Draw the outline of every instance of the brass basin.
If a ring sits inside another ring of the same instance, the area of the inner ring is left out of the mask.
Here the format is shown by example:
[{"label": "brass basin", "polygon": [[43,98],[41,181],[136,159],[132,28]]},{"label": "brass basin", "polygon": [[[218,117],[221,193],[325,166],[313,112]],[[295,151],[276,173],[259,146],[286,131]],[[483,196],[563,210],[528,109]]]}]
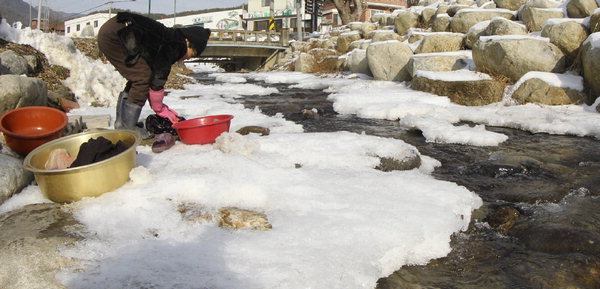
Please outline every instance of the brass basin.
[{"label": "brass basin", "polygon": [[[94,197],[118,188],[129,180],[129,173],[136,164],[136,148],[142,140],[137,132],[130,130],[94,130],[60,138],[42,145],[38,147],[28,154],[24,160],[24,167],[34,173],[35,179],[42,192],[52,201],[62,203],[76,201],[86,197]],[[49,170],[45,169],[45,164],[51,152],[55,149],[61,148],[66,149],[71,156],[76,157],[79,151],[80,145],[93,138],[97,138],[101,136],[115,143],[122,140],[127,147],[126,151],[105,160],[87,165],[73,168]]]}]

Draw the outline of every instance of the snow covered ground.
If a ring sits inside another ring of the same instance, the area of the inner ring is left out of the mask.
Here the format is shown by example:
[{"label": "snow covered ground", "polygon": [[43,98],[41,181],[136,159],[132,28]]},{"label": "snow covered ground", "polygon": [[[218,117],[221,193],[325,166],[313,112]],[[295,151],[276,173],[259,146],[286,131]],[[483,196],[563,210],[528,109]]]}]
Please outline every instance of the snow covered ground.
[{"label": "snow covered ground", "polygon": [[[276,89],[246,83],[247,79],[263,80],[270,83],[284,83],[306,89],[323,89],[328,92],[337,112],[368,118],[399,120],[403,124],[421,129],[428,141],[481,145],[497,145],[508,138],[504,135],[487,131],[485,125],[507,126],[537,132],[600,137],[600,114],[585,105],[556,106],[512,105],[508,101],[481,107],[467,107],[451,103],[448,98],[411,90],[401,83],[374,81],[360,75],[318,77],[301,73],[281,72],[232,74],[213,72],[213,76],[225,84],[191,84],[183,90],[171,91],[164,102],[187,118],[221,114],[233,114],[231,132],[250,124],[271,128],[270,136],[225,134],[211,145],[186,145],[179,142],[170,150],[155,155],[149,147],[138,147],[137,167],[130,174],[131,180],[120,188],[96,198],[85,199],[73,204],[75,217],[89,229],[89,236],[75,248],[63,249],[62,254],[84,260],[80,268],[66,268],[58,278],[69,288],[374,288],[377,280],[408,264],[421,264],[449,254],[450,235],[467,228],[472,210],[481,205],[481,199],[474,193],[453,183],[436,180],[430,174],[440,162],[423,155],[421,167],[410,171],[382,172],[374,169],[381,157],[403,158],[416,152],[415,148],[399,140],[346,132],[304,133],[302,127],[279,116],[270,117],[261,113],[260,108],[247,109],[235,101],[247,95],[268,95]],[[69,39],[36,31],[10,29],[4,22],[0,27],[0,37],[16,42],[29,44],[45,53],[51,62],[69,68],[72,76],[65,82],[76,94],[82,106],[70,114],[114,114],[115,100],[125,81],[110,66],[91,60],[70,48]],[[270,231],[230,230],[218,227],[213,221],[186,221],[178,210],[180,204],[200,204],[208,211],[234,207],[265,213],[273,227]],[[33,203],[49,202],[34,184],[0,206],[0,214]],[[480,123],[474,127],[453,125],[462,120]],[[147,105],[142,112],[143,119],[152,112]],[[103,107],[88,106],[93,101],[107,105]],[[207,67],[191,66],[198,71]]]}]

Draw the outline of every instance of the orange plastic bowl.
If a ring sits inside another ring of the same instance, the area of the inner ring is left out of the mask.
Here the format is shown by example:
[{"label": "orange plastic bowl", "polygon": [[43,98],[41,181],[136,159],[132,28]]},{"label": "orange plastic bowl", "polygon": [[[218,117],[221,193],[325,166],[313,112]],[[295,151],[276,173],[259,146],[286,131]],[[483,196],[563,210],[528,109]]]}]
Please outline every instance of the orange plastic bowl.
[{"label": "orange plastic bowl", "polygon": [[228,132],[229,131],[231,119],[233,119],[233,115],[215,115],[213,116],[209,116],[191,119],[175,123],[173,127],[177,132],[182,142],[186,144],[205,144],[214,143],[216,138],[224,132]]},{"label": "orange plastic bowl", "polygon": [[6,144],[15,152],[25,157],[30,152],[39,146],[45,143],[58,138],[62,136],[63,129],[67,126],[68,119],[67,115],[63,112],[57,109],[43,106],[29,106],[12,110],[5,113],[0,117],[0,130],[4,133]]}]

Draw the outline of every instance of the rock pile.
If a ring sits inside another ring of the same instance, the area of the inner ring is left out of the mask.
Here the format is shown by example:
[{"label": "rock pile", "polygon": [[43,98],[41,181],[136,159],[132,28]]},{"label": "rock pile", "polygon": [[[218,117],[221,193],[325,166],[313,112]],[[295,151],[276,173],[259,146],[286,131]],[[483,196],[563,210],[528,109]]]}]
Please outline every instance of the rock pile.
[{"label": "rock pile", "polygon": [[[600,10],[595,0],[567,0],[563,1],[543,0],[461,0],[446,2],[423,0],[418,5],[396,11],[390,14],[378,14],[365,23],[351,23],[307,41],[293,43],[276,65],[276,69],[313,73],[345,71],[367,74],[377,80],[404,81],[415,89],[450,97],[452,101],[465,105],[483,105],[507,99],[516,103],[537,103],[551,105],[578,104],[585,103],[591,106],[600,93],[600,66],[596,64],[600,59],[597,55],[600,50]],[[469,72],[483,73],[491,76],[477,79],[469,76]],[[465,91],[477,90],[477,97],[465,97]],[[418,74],[420,70],[431,72]],[[491,89],[477,89],[487,86]]]}]

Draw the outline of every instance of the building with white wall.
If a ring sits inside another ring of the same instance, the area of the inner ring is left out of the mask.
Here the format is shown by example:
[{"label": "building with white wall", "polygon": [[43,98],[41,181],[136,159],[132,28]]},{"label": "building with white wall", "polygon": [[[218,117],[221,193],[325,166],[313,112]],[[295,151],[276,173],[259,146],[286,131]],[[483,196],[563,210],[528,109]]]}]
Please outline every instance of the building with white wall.
[{"label": "building with white wall", "polygon": [[244,29],[244,24],[241,17],[245,12],[242,8],[236,9],[213,12],[182,16],[178,16],[171,18],[160,19],[159,21],[168,27],[179,26],[188,26],[193,25],[213,29],[217,29],[240,30]]},{"label": "building with white wall", "polygon": [[[167,27],[180,26],[199,25],[208,28],[215,29],[244,30],[244,23],[241,17],[245,12],[242,8],[236,9],[190,15],[161,19],[157,20],[162,23]],[[97,35],[100,27],[112,17],[116,15],[115,13],[96,13],[72,19],[65,21],[65,35],[71,37],[93,37]]]},{"label": "building with white wall", "polygon": [[[275,24],[275,30],[287,29],[291,31],[297,31],[297,5],[300,6],[300,14],[305,32],[310,28],[310,15],[306,14],[304,10],[305,0],[273,0],[273,16]],[[250,30],[257,31],[268,30],[268,26],[271,15],[271,0],[248,0],[248,11],[243,15],[243,19],[247,22],[247,29]]]},{"label": "building with white wall", "polygon": [[65,21],[65,36],[74,37],[91,37],[96,36],[101,26],[111,18],[115,16],[115,14],[103,13],[96,13],[72,19]]}]

